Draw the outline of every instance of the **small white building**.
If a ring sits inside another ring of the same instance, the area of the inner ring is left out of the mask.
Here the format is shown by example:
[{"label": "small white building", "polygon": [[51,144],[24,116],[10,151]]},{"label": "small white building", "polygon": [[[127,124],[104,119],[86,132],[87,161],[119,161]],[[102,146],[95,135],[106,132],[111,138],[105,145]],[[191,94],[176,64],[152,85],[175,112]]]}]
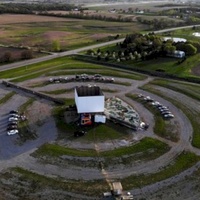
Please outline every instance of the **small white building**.
[{"label": "small white building", "polygon": [[80,113],[103,113],[104,111],[104,107],[105,97],[102,92],[99,86],[81,86],[75,88],[75,103],[77,108],[77,112]]},{"label": "small white building", "polygon": [[167,56],[173,57],[176,58],[184,58],[185,56],[185,52],[183,51],[175,50],[175,51],[168,53],[167,52]]}]

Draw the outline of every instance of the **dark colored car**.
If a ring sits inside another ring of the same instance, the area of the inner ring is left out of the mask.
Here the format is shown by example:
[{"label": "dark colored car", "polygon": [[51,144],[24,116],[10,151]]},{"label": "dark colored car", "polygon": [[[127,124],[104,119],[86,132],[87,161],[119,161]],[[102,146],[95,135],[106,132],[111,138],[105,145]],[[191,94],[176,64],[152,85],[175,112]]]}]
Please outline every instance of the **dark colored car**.
[{"label": "dark colored car", "polygon": [[18,114],[18,111],[16,110],[12,110],[11,109],[10,114]]},{"label": "dark colored car", "polygon": [[86,131],[80,130],[82,131],[75,131],[74,133],[74,137],[78,137],[83,136],[86,134]]},{"label": "dark colored car", "polygon": [[16,125],[10,125],[7,127],[7,131],[17,129],[19,127]]},{"label": "dark colored car", "polygon": [[10,122],[9,122],[8,126],[15,125],[19,124],[16,122],[18,121],[12,121]]}]

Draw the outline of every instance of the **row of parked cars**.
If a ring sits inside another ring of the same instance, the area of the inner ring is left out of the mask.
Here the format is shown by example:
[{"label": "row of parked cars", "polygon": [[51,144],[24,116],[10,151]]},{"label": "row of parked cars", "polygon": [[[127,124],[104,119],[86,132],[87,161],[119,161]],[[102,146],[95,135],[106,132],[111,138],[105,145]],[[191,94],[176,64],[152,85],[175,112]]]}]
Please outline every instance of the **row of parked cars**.
[{"label": "row of parked cars", "polygon": [[143,98],[144,101],[148,102],[153,106],[158,109],[158,110],[165,120],[166,119],[174,118],[174,116],[167,106],[161,104],[160,102],[156,101],[149,96],[145,96],[141,94],[138,95],[139,98]]},{"label": "row of parked cars", "polygon": [[8,123],[7,128],[7,135],[14,135],[18,133],[19,133],[18,126],[18,124],[19,120],[23,120],[22,121],[27,119],[25,115],[21,114],[18,114],[20,113],[16,110],[11,110],[9,113]]},{"label": "row of parked cars", "polygon": [[63,83],[75,81],[92,81],[107,82],[114,82],[114,78],[103,77],[101,74],[96,74],[92,76],[90,76],[86,74],[81,74],[79,75],[75,75],[75,77],[62,77],[50,78],[49,81],[51,83]]},{"label": "row of parked cars", "polygon": [[7,129],[7,135],[14,135],[18,133],[19,133],[18,128],[18,124],[19,116],[20,116],[17,110],[11,110],[9,114]]}]

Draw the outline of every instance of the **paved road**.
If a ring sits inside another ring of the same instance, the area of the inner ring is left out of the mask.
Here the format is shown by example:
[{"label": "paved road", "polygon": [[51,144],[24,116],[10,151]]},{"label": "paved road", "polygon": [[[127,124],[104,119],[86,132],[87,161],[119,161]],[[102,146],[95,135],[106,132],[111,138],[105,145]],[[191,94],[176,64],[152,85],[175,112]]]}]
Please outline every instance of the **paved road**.
[{"label": "paved road", "polygon": [[56,58],[63,57],[63,56],[67,56],[79,53],[80,52],[85,51],[91,49],[93,49],[108,45],[113,44],[120,42],[121,42],[125,39],[123,38],[121,39],[115,40],[99,44],[89,46],[80,48],[78,49],[67,51],[59,53],[54,53],[51,55],[41,57],[33,59],[22,61],[14,63],[1,66],[0,67],[0,72],[3,71],[10,69],[18,68],[19,67],[26,66],[37,63],[49,60]]},{"label": "paved road", "polygon": [[[33,64],[38,63],[44,61],[50,60],[52,59],[70,55],[77,54],[77,53],[91,49],[93,49],[105,46],[112,44],[118,43],[123,41],[125,39],[123,38],[115,40],[107,42],[106,42],[99,44],[92,45],[85,47],[80,48],[78,49],[67,51],[59,53],[54,53],[51,55],[46,56],[33,59],[22,61],[14,63],[1,66],[0,67],[0,72],[3,71],[10,69],[12,69],[16,68]],[[160,33],[177,30],[179,29],[190,28],[194,27],[194,25],[190,26],[188,26],[180,27],[171,28],[155,31],[153,32],[156,33]],[[200,26],[200,25],[195,25],[196,27]]]}]

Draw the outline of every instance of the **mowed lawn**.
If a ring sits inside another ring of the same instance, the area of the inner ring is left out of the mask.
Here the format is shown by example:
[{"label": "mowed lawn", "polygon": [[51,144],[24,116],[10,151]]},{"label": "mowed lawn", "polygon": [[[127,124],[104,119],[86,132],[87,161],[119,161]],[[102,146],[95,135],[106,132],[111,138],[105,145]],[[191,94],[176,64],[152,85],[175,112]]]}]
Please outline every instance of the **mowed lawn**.
[{"label": "mowed lawn", "polygon": [[137,25],[137,23],[113,22],[92,20],[74,19],[63,17],[51,17],[35,15],[14,15],[5,14],[1,15],[0,34],[0,43],[4,45],[27,46],[40,50],[52,50],[53,46],[53,41],[59,41],[60,46],[61,50],[67,50],[103,41],[107,41],[118,34],[121,36],[125,36],[126,34],[141,30],[141,26]]}]

